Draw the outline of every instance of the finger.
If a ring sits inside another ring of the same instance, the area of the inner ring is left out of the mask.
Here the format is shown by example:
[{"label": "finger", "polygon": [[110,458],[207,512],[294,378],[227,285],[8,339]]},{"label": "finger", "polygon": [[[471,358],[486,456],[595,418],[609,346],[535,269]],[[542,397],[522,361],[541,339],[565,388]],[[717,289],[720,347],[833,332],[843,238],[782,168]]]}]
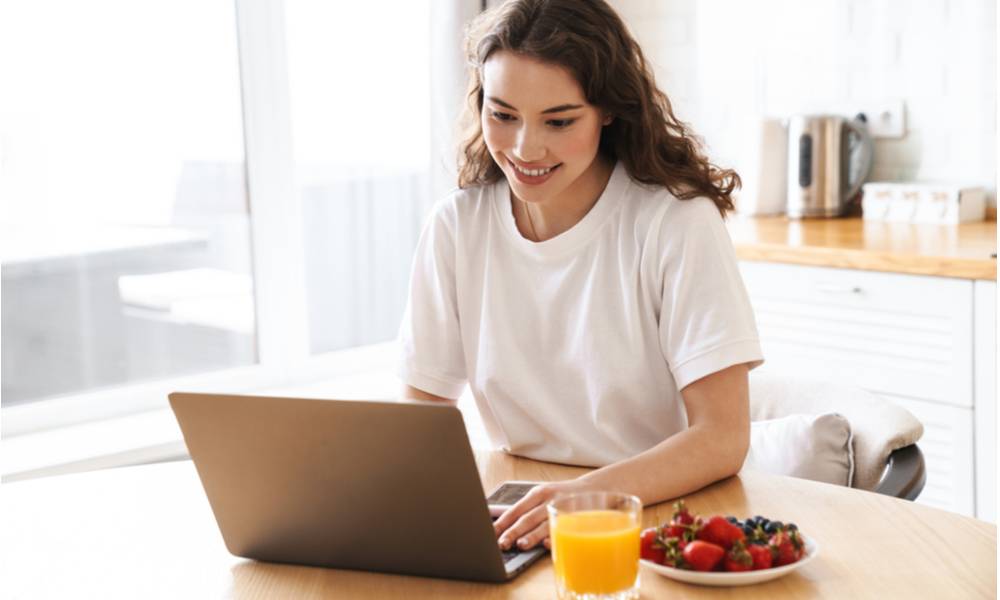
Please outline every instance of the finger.
[{"label": "finger", "polygon": [[505,531],[520,517],[520,515],[515,506],[512,506],[505,510],[493,523],[495,533],[498,538]]},{"label": "finger", "polygon": [[495,532],[498,537],[509,528],[524,514],[538,505],[547,501],[550,494],[546,491],[545,486],[539,485],[532,489],[528,493],[509,508],[494,522],[494,528]]},{"label": "finger", "polygon": [[522,516],[514,525],[504,532],[500,539],[500,545],[505,548],[516,542],[520,548],[524,548],[529,547],[534,544],[529,544],[525,546],[520,543],[523,537],[539,527],[547,527],[547,508],[543,505],[535,508]]},{"label": "finger", "polygon": [[517,541],[518,547],[522,550],[526,550],[534,547],[540,542],[544,540],[548,534],[548,524],[547,519],[544,522],[532,529],[527,533],[521,536]]},{"label": "finger", "polygon": [[544,538],[543,542],[544,546],[547,550],[551,550],[551,538],[547,536],[547,537]]}]

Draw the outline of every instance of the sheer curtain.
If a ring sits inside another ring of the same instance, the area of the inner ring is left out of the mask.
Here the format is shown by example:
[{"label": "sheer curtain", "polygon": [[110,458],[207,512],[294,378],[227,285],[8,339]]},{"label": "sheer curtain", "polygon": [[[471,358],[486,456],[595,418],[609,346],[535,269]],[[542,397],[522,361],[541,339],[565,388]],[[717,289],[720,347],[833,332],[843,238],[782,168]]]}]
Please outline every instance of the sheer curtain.
[{"label": "sheer curtain", "polygon": [[[423,222],[432,205],[456,186],[456,120],[460,112],[466,75],[462,47],[465,24],[481,10],[480,0],[421,1],[396,4],[389,18],[378,5],[354,5],[345,20],[342,7],[309,0],[289,0],[287,18],[296,187],[302,211],[311,355],[394,340],[405,305],[412,255]],[[363,27],[378,24],[378,36]]]},{"label": "sheer curtain", "polygon": [[[486,0],[444,0],[433,2],[431,14],[431,173],[432,201],[438,201],[457,187],[457,121],[464,106],[468,72],[464,55],[464,35],[466,25],[485,8]],[[457,403],[462,412],[471,445],[477,448],[490,448],[491,444],[471,394],[467,391]]]},{"label": "sheer curtain", "polygon": [[437,201],[457,186],[456,158],[457,154],[457,135],[456,122],[464,105],[467,73],[463,46],[465,25],[484,9],[484,0],[443,0],[433,2],[431,12],[431,158],[431,184],[432,200]]}]

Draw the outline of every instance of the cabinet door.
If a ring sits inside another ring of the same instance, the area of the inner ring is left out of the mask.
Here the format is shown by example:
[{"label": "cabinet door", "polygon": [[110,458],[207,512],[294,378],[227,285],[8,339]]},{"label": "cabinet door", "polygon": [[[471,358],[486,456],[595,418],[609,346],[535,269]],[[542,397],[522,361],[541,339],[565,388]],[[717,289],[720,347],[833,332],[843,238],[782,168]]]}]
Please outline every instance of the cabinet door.
[{"label": "cabinet door", "polygon": [[930,402],[896,396],[880,395],[910,411],[924,426],[924,434],[918,443],[925,460],[927,478],[925,486],[916,502],[960,513],[969,516],[975,516],[973,420],[973,411],[967,408],[947,406]]},{"label": "cabinet door", "polygon": [[795,375],[840,380],[873,392],[908,409],[924,424],[925,432],[919,443],[927,464],[927,485],[917,501],[972,516],[975,508],[973,422],[973,282],[965,280],[778,264],[742,262],[740,266],[756,315],[767,370]]},{"label": "cabinet door", "polygon": [[781,359],[783,368],[853,383],[868,390],[972,408],[972,282],[967,280],[780,264],[743,262],[739,265],[754,308],[766,361]]},{"label": "cabinet door", "polygon": [[975,374],[974,404],[975,408],[976,496],[976,516],[983,520],[996,521],[996,420],[997,416],[996,407],[997,398],[996,381],[996,281],[976,281],[975,286],[975,314],[974,318],[975,362],[974,370]]}]

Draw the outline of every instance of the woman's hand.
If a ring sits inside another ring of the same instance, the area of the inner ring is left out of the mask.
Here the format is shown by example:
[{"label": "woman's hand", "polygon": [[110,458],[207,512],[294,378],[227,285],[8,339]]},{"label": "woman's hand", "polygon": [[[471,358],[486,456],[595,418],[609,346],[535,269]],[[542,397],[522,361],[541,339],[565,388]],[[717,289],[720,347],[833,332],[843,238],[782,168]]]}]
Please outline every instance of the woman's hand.
[{"label": "woman's hand", "polygon": [[532,548],[540,542],[551,549],[546,504],[558,493],[609,490],[637,495],[645,505],[680,497],[738,472],[746,456],[749,445],[750,429],[747,365],[741,363],[695,381],[681,391],[688,417],[689,427],[640,454],[589,472],[573,480],[538,485],[497,519],[494,524],[500,547],[507,550],[514,542],[522,549]]},{"label": "woman's hand", "polygon": [[556,494],[564,494],[591,490],[592,486],[589,482],[580,479],[541,484],[534,487],[520,500],[503,513],[493,524],[498,540],[498,545],[504,550],[509,549],[516,541],[518,549],[527,550],[542,542],[547,549],[552,548],[549,537],[548,516],[546,505]]}]

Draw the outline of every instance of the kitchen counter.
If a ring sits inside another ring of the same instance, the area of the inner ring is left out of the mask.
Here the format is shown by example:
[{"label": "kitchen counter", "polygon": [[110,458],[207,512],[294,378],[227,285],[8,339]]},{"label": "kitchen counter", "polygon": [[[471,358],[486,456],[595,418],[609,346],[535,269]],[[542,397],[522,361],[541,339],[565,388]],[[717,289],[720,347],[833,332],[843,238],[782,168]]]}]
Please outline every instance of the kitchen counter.
[{"label": "kitchen counter", "polygon": [[761,261],[982,280],[996,280],[997,229],[995,220],[946,225],[898,223],[865,220],[858,218],[792,220],[784,216],[768,217],[748,217],[734,214],[726,220],[739,260]]}]

